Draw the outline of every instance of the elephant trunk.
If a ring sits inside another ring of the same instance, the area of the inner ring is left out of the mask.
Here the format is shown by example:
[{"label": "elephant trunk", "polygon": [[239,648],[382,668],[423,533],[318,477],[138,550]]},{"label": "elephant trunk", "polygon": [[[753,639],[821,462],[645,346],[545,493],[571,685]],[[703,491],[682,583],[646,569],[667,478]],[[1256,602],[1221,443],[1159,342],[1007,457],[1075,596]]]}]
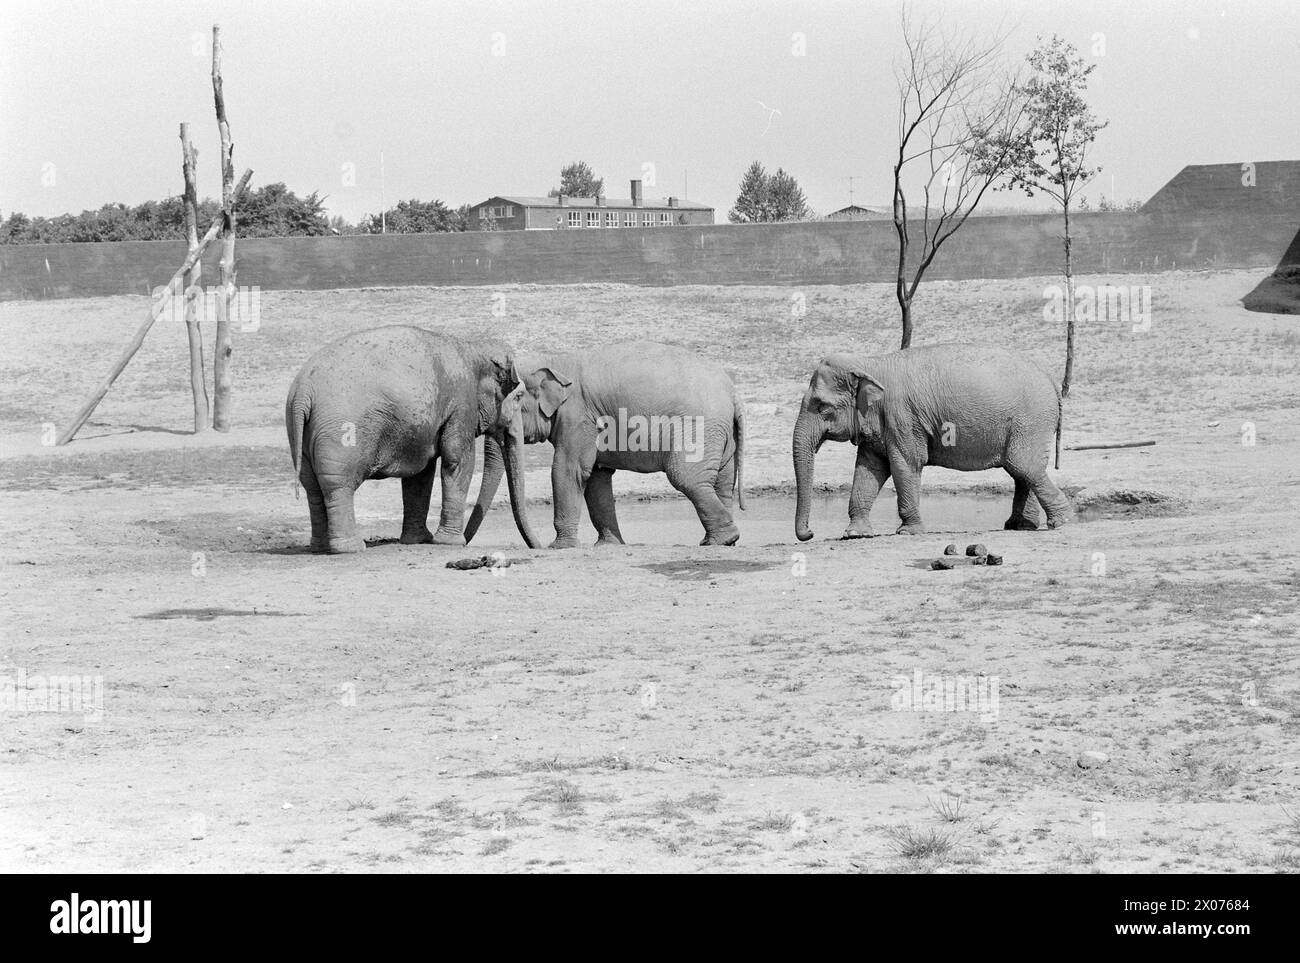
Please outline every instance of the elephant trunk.
[{"label": "elephant trunk", "polygon": [[543,546],[532,530],[527,511],[524,476],[525,435],[520,414],[516,412],[506,432],[505,460],[508,489],[515,523],[521,536],[528,547],[534,549]]},{"label": "elephant trunk", "polygon": [[496,435],[488,432],[484,439],[484,466],[477,500],[464,529],[464,536],[467,544],[472,540],[482,522],[485,515],[490,509],[497,492],[505,467],[501,444]]},{"label": "elephant trunk", "polygon": [[797,502],[795,524],[796,536],[801,541],[812,539],[814,532],[808,527],[811,506],[813,477],[814,455],[823,437],[824,430],[821,419],[811,412],[803,409],[797,419],[793,435],[792,449],[797,488]]}]

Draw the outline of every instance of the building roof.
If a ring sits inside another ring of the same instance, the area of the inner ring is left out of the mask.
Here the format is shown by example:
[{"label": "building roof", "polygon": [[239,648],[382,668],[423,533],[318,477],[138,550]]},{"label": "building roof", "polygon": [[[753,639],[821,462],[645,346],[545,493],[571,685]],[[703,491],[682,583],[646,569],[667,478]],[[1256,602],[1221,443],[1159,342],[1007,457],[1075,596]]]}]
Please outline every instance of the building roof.
[{"label": "building roof", "polygon": [[858,218],[865,219],[892,218],[892,214],[881,210],[867,208],[856,204],[852,204],[826,215],[826,219],[841,218]]},{"label": "building roof", "polygon": [[[497,195],[482,203],[499,200],[533,208],[561,208],[558,197],[550,196],[546,197]],[[658,199],[644,198],[638,209],[667,210],[715,210],[710,206],[677,198],[675,206],[670,207],[667,199]],[[563,209],[578,208],[597,208],[596,199],[588,197],[575,197],[566,195]],[[634,208],[632,199],[606,197],[599,209],[612,208]]]}]

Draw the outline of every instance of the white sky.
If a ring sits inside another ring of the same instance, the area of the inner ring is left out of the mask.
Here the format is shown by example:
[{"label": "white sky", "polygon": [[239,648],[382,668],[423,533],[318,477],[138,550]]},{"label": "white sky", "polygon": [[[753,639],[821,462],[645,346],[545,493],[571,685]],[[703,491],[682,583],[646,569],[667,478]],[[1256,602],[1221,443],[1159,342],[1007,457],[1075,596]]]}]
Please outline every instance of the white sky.
[{"label": "white sky", "polygon": [[[657,177],[647,196],[683,195],[716,206],[723,221],[745,167],[754,159],[795,174],[816,210],[827,212],[848,203],[847,175],[855,175],[855,201],[880,204],[888,198],[897,106],[892,66],[900,47],[898,0],[636,0],[493,2],[366,0],[217,0],[75,3],[62,0],[0,0],[0,211],[47,215],[177,194],[181,188],[178,122],[190,120],[200,152],[200,192],[219,195],[218,148],[210,85],[210,25],[223,25],[225,90],[238,170],[254,167],[254,185],[283,181],[300,194],[321,191],[331,212],[352,220],[381,208],[380,152],[387,200],[437,197],[454,206],[499,194],[544,194],[567,161],[585,158],[618,197],[649,162]],[[1090,57],[1096,33],[1106,41],[1090,86],[1093,109],[1111,124],[1098,141],[1094,158],[1106,169],[1087,194],[1109,193],[1112,174],[1118,198],[1147,198],[1185,164],[1300,159],[1300,25],[1295,0],[1142,0],[969,0],[913,4],[961,35],[1003,23],[1015,27],[1007,50],[1019,59],[1041,35],[1060,34]],[[794,33],[806,35],[806,56],[791,53]],[[344,185],[344,164],[355,165],[355,186]],[[993,204],[1027,203],[1003,193]]]}]

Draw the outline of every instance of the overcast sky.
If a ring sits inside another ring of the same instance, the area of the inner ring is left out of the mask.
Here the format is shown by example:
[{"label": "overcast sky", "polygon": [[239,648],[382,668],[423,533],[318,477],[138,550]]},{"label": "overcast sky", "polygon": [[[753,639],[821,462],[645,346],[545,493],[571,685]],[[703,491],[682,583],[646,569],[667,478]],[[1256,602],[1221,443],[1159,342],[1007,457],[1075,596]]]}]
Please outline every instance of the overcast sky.
[{"label": "overcast sky", "polygon": [[[882,204],[888,199],[897,105],[892,67],[900,49],[900,3],[889,0],[646,0],[462,2],[228,0],[73,3],[57,0],[0,0],[0,212],[46,215],[173,195],[181,190],[178,122],[191,121],[200,153],[200,192],[219,195],[218,148],[209,76],[211,24],[223,25],[225,90],[238,170],[255,168],[254,185],[283,180],[295,191],[327,194],[329,211],[352,220],[381,207],[380,154],[384,157],[383,191],[390,206],[402,198],[439,198],[454,206],[500,194],[546,194],[566,161],[583,158],[605,179],[610,196],[627,196],[627,180],[653,169],[649,196],[681,195],[716,206],[723,221],[744,169],[753,160],[794,173],[818,212],[846,205],[851,174],[857,202]],[[1110,122],[1094,153],[1105,171],[1086,193],[1095,197],[1114,189],[1120,199],[1147,198],[1185,164],[1300,159],[1300,21],[1295,0],[1140,2],[1129,0],[968,0],[913,4],[961,36],[1002,23],[1014,28],[1007,49],[1018,60],[1040,35],[1060,34],[1096,60],[1089,99],[1098,115]]]}]

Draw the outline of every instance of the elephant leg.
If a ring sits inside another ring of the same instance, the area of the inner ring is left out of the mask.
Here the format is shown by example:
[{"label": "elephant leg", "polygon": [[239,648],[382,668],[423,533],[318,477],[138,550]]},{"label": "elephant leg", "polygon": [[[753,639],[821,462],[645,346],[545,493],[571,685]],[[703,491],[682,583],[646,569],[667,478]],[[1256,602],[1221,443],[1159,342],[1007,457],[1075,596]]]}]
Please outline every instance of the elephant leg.
[{"label": "elephant leg", "polygon": [[889,460],[890,473],[894,480],[897,495],[898,511],[901,523],[895,533],[912,535],[925,533],[920,511],[921,479],[921,465],[911,463],[903,453],[897,449],[890,449]]},{"label": "elephant leg", "polygon": [[587,483],[585,491],[585,498],[589,517],[598,535],[597,545],[621,545],[625,544],[618,525],[612,486],[613,469],[595,466]]},{"label": "elephant leg", "polygon": [[359,552],[365,550],[365,542],[357,531],[354,510],[354,488],[344,482],[327,487],[322,486],[324,504],[327,517],[328,537],[327,543],[329,554],[341,554]]},{"label": "elephant leg", "polygon": [[581,508],[588,482],[593,472],[596,452],[593,444],[591,450],[577,457],[557,447],[552,464],[552,494],[554,506],[554,525],[557,536],[550,546],[554,550],[578,547],[577,535],[581,517]]},{"label": "elephant leg", "polygon": [[886,461],[864,445],[859,445],[851,493],[849,500],[849,525],[842,534],[841,539],[870,538],[876,535],[870,524],[869,516],[880,489],[890,476],[890,468]]},{"label": "elephant leg", "polygon": [[1015,485],[1011,515],[1004,524],[1006,530],[1038,530],[1038,505],[1027,478],[1008,472],[1012,475]]},{"label": "elephant leg", "polygon": [[739,541],[740,532],[733,519],[729,507],[722,502],[716,491],[718,471],[693,472],[686,468],[680,459],[676,459],[668,465],[666,473],[670,484],[688,498],[695,508],[706,533],[700,545],[734,545]]},{"label": "elephant leg", "polygon": [[1072,514],[1069,501],[1049,477],[1045,451],[1037,448],[1027,458],[1023,452],[1012,452],[1005,468],[1017,482],[1017,501],[1013,506],[1013,518],[1019,503],[1022,482],[1027,490],[1025,510],[1021,512],[1022,517],[1037,522],[1036,514],[1029,505],[1030,494],[1035,497],[1046,515],[1048,528],[1057,528],[1069,521]]},{"label": "elephant leg", "polygon": [[460,546],[467,544],[463,533],[465,506],[474,469],[474,448],[472,441],[465,449],[455,448],[442,450],[439,457],[442,497],[439,525],[432,538],[433,544]]},{"label": "elephant leg", "polygon": [[735,491],[735,462],[734,455],[719,467],[713,487],[718,500],[729,513],[732,511]]},{"label": "elephant leg", "polygon": [[1069,522],[1072,514],[1069,501],[1050,478],[1045,467],[1037,475],[1029,478],[1027,482],[1046,514],[1048,529],[1055,529]]},{"label": "elephant leg", "polygon": [[310,460],[304,457],[300,462],[299,480],[306,494],[311,519],[311,535],[310,550],[315,553],[324,553],[329,551],[328,535],[329,531],[325,500]]},{"label": "elephant leg", "polygon": [[401,478],[404,517],[402,531],[399,541],[403,544],[421,544],[433,542],[434,537],[427,527],[427,520],[437,462],[437,458],[431,458],[425,468],[415,475]]}]

